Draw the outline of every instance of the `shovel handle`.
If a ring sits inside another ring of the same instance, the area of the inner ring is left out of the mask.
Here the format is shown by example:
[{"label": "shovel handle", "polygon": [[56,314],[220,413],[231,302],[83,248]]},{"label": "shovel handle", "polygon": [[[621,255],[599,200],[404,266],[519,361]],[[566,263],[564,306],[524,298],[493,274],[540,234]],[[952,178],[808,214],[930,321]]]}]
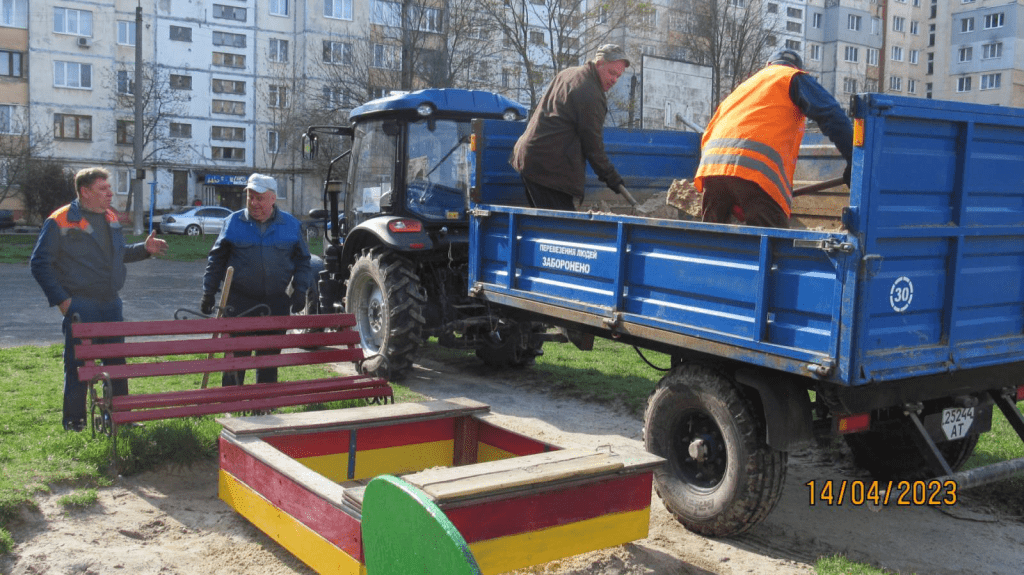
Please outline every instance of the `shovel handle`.
[{"label": "shovel handle", "polygon": [[[233,266],[229,266],[226,271],[223,287],[221,295],[220,306],[218,307],[217,318],[223,317],[224,310],[226,306],[229,292],[233,278],[234,269]],[[210,373],[204,373],[201,385],[201,389],[206,389],[209,381]],[[216,339],[221,335],[218,333],[213,333],[211,339]],[[209,353],[207,359],[213,359],[215,353]]]},{"label": "shovel handle", "polygon": [[626,199],[634,209],[640,205],[627,190],[624,185],[620,184],[617,189],[618,193],[625,197]]},{"label": "shovel handle", "polygon": [[844,177],[834,178],[834,179],[794,189],[792,193],[793,197],[817,192],[833,188],[845,184]]}]

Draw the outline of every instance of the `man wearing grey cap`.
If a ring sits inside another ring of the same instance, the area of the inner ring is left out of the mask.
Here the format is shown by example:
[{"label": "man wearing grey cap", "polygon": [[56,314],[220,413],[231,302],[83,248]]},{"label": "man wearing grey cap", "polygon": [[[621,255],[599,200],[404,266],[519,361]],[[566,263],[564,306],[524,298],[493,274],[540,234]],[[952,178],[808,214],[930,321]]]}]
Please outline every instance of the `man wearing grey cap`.
[{"label": "man wearing grey cap", "polygon": [[599,47],[593,60],[581,66],[564,69],[554,78],[533,113],[525,131],[516,143],[510,163],[520,174],[525,183],[527,199],[531,207],[575,211],[576,200],[583,201],[586,165],[588,161],[599,179],[617,194],[624,182],[604,152],[603,127],[608,108],[606,94],[616,83],[630,63],[621,47],[614,44],[606,44]]},{"label": "man wearing grey cap", "polygon": [[[226,219],[221,232],[210,251],[203,281],[203,294],[200,306],[202,313],[210,315],[214,308],[214,299],[229,266],[235,268],[224,316],[238,316],[258,306],[264,306],[248,315],[285,315],[304,306],[306,292],[310,286],[311,276],[310,254],[299,221],[293,216],[276,208],[276,179],[256,172],[249,177],[246,187],[246,208],[233,213]],[[277,382],[277,368],[257,369],[257,383]],[[223,373],[223,385],[242,385],[245,371]],[[280,353],[280,350],[256,351],[257,355]],[[236,352],[236,356],[252,353]],[[288,294],[289,285],[293,292]]]}]

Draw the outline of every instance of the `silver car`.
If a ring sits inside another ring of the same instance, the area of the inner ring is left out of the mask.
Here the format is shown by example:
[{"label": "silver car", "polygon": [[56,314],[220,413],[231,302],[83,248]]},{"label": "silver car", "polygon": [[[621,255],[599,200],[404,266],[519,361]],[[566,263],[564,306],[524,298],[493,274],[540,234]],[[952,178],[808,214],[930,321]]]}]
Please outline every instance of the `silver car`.
[{"label": "silver car", "polygon": [[197,206],[185,208],[173,214],[164,215],[160,223],[160,232],[166,234],[172,233],[193,236],[197,236],[205,234],[220,234],[225,218],[231,214],[232,210],[223,207]]}]

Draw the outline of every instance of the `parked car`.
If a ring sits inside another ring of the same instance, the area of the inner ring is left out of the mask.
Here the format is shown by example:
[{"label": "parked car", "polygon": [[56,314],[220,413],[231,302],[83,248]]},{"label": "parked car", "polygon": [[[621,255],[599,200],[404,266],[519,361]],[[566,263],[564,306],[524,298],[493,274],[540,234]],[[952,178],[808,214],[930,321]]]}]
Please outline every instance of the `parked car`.
[{"label": "parked car", "polygon": [[14,228],[16,224],[11,210],[0,210],[0,230]]},{"label": "parked car", "polygon": [[163,216],[160,223],[160,232],[166,234],[170,233],[194,236],[205,234],[219,234],[223,226],[224,219],[233,212],[229,208],[210,206],[197,206],[184,208],[175,213]]}]

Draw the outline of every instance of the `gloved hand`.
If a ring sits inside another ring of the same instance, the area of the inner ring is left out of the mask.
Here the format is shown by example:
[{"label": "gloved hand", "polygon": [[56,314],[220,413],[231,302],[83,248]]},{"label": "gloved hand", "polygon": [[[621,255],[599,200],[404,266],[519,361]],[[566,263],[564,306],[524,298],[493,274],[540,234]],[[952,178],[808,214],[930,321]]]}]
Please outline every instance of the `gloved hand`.
[{"label": "gloved hand", "polygon": [[204,293],[201,299],[200,306],[200,310],[202,314],[207,315],[212,315],[214,307],[214,302],[215,294],[209,293]]},{"label": "gloved hand", "polygon": [[849,187],[851,182],[851,172],[852,166],[848,163],[844,171],[843,176],[844,183]]},{"label": "gloved hand", "polygon": [[304,310],[306,305],[306,296],[305,292],[301,292],[297,290],[292,293],[290,300],[290,310],[292,314],[296,314]]}]

